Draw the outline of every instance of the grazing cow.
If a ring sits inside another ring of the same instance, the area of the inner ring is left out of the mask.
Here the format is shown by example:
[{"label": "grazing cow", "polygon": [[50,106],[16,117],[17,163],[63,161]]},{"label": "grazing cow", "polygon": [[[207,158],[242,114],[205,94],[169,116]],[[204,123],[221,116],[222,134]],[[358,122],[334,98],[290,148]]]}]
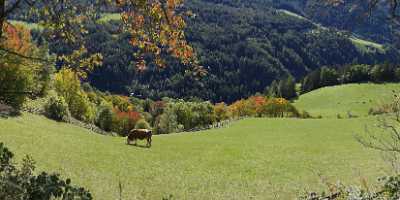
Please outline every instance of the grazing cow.
[{"label": "grazing cow", "polygon": [[130,144],[131,141],[134,141],[136,146],[137,142],[137,139],[142,140],[146,139],[147,141],[147,146],[150,147],[151,147],[152,137],[152,132],[151,130],[143,129],[135,129],[131,130],[127,137],[127,144]]}]

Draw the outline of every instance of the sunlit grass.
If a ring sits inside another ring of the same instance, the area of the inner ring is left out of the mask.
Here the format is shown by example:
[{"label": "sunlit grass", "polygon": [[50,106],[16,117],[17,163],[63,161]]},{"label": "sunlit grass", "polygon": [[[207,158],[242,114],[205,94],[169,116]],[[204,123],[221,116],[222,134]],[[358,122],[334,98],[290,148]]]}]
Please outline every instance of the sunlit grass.
[{"label": "sunlit grass", "polygon": [[384,53],[384,46],[381,44],[380,44],[370,41],[364,40],[353,36],[349,38],[356,47],[365,52],[377,51],[380,52]]},{"label": "sunlit grass", "polygon": [[107,200],[118,198],[118,181],[122,182],[124,199],[161,199],[171,194],[177,199],[277,199],[293,199],[302,189],[321,187],[319,173],[328,176],[331,181],[341,180],[346,181],[357,180],[360,176],[375,180],[381,173],[380,157],[374,152],[365,150],[353,139],[353,134],[363,131],[364,125],[371,122],[371,118],[337,120],[333,119],[310,120],[288,119],[248,119],[233,123],[230,127],[194,133],[154,136],[153,145],[151,149],[125,145],[125,138],[98,135],[81,128],[62,123],[58,123],[35,115],[25,114],[21,117],[0,120],[0,139],[16,153],[19,160],[26,154],[30,154],[37,161],[39,169],[58,172],[92,191],[96,199]]},{"label": "sunlit grass", "polygon": [[305,110],[316,116],[320,115],[324,117],[337,117],[338,113],[342,117],[347,117],[349,111],[352,115],[367,116],[370,108],[375,108],[383,104],[388,103],[393,99],[394,91],[400,92],[400,84],[370,84],[350,84],[331,87],[322,88],[315,90],[303,95],[297,100],[295,102],[295,106],[301,110]]}]

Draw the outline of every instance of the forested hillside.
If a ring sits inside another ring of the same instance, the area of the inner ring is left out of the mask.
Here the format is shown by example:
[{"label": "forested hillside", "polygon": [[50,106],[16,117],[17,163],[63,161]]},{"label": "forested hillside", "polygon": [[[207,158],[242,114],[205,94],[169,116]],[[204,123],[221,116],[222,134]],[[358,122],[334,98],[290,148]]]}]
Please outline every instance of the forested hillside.
[{"label": "forested hillside", "polygon": [[[134,60],[136,50],[128,43],[130,37],[121,30],[117,18],[105,15],[102,25],[92,25],[89,29],[89,36],[86,41],[89,53],[101,53],[103,57],[103,65],[89,75],[89,82],[101,90],[124,94],[134,93],[136,97],[158,99],[166,96],[176,98],[191,98],[196,97],[217,102],[221,101],[230,102],[263,91],[274,80],[292,76],[298,79],[319,67],[350,64],[370,64],[388,62],[393,62],[399,58],[398,51],[389,46],[383,46],[355,38],[351,34],[333,29],[329,29],[318,24],[320,17],[314,17],[306,13],[312,4],[299,1],[285,4],[281,1],[277,2],[257,0],[246,1],[198,0],[191,0],[186,2],[185,9],[192,13],[187,20],[188,24],[186,34],[188,41],[195,47],[200,63],[208,70],[208,75],[200,79],[195,76],[175,59],[167,57],[168,63],[166,69],[160,69],[152,65],[145,71],[138,72]],[[66,52],[69,48],[56,40],[50,43],[50,49],[54,52],[61,54]],[[310,16],[311,20],[292,12]],[[103,12],[110,12],[113,10],[103,10]],[[372,29],[379,29],[378,25]],[[150,61],[151,57],[146,58]]]},{"label": "forested hillside", "polygon": [[387,11],[388,7],[382,4],[380,4],[378,9],[373,12],[370,12],[368,4],[364,4],[362,0],[347,0],[343,3],[334,5],[333,4],[329,4],[325,1],[315,0],[274,0],[272,4],[277,8],[289,10],[306,17],[325,26],[348,31],[353,34],[382,43],[392,43],[397,42],[396,32],[400,29],[393,24],[387,23],[388,16]]}]

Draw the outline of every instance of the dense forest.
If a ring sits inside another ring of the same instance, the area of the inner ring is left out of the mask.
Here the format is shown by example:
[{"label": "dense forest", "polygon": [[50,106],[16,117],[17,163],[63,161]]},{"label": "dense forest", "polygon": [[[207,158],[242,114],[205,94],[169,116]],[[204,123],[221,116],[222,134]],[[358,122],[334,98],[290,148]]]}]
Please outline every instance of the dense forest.
[{"label": "dense forest", "polygon": [[399,38],[396,35],[396,31],[399,27],[395,24],[386,23],[388,18],[387,11],[388,7],[383,5],[373,12],[370,12],[368,4],[364,4],[359,0],[346,0],[345,3],[336,5],[329,4],[325,1],[311,0],[301,0],[297,1],[285,0],[276,0],[272,3],[274,7],[288,10],[304,16],[324,26],[331,27],[347,31],[362,37],[367,38],[380,43],[392,43]]},{"label": "dense forest", "polygon": [[[101,53],[103,57],[103,64],[91,73],[88,80],[92,85],[101,90],[127,95],[131,94],[140,98],[160,99],[166,97],[189,99],[197,98],[219,102],[232,102],[239,99],[251,96],[257,92],[262,92],[275,80],[291,76],[299,80],[312,71],[322,66],[334,66],[352,64],[371,64],[389,62],[393,62],[399,58],[399,54],[395,48],[388,45],[380,48],[371,46],[360,48],[352,39],[353,35],[347,31],[338,31],[347,28],[334,21],[335,17],[328,17],[331,21],[326,21],[321,17],[324,5],[309,1],[304,2],[266,1],[255,0],[249,1],[193,0],[186,2],[184,9],[191,13],[187,20],[186,38],[194,46],[199,58],[200,64],[207,69],[207,76],[201,77],[194,76],[192,71],[175,59],[167,56],[167,68],[160,69],[153,63],[144,71],[137,71],[134,54],[138,51],[129,44],[130,36],[122,30],[118,20],[104,20],[102,24],[89,25],[89,34],[85,42],[89,53]],[[369,22],[352,27],[359,27],[354,33],[365,32],[364,38],[388,42],[392,37],[388,34],[380,34],[378,30],[386,30]],[[49,45],[51,52],[62,54],[67,52],[71,48],[55,39]],[[373,36],[372,32],[385,37],[380,39]],[[103,10],[105,14],[114,10]],[[147,59],[151,64],[151,55]],[[328,15],[336,15],[333,13],[324,13]],[[338,9],[328,9],[332,12]],[[351,18],[349,14],[344,17]]]}]

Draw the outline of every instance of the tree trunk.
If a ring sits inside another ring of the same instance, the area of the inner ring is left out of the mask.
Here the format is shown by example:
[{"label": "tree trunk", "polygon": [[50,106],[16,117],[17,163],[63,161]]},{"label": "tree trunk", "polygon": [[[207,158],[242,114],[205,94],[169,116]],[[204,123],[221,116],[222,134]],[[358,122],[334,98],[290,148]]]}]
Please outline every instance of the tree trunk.
[{"label": "tree trunk", "polygon": [[6,19],[5,0],[0,0],[0,42],[1,42],[3,35],[3,29],[4,23]]}]

